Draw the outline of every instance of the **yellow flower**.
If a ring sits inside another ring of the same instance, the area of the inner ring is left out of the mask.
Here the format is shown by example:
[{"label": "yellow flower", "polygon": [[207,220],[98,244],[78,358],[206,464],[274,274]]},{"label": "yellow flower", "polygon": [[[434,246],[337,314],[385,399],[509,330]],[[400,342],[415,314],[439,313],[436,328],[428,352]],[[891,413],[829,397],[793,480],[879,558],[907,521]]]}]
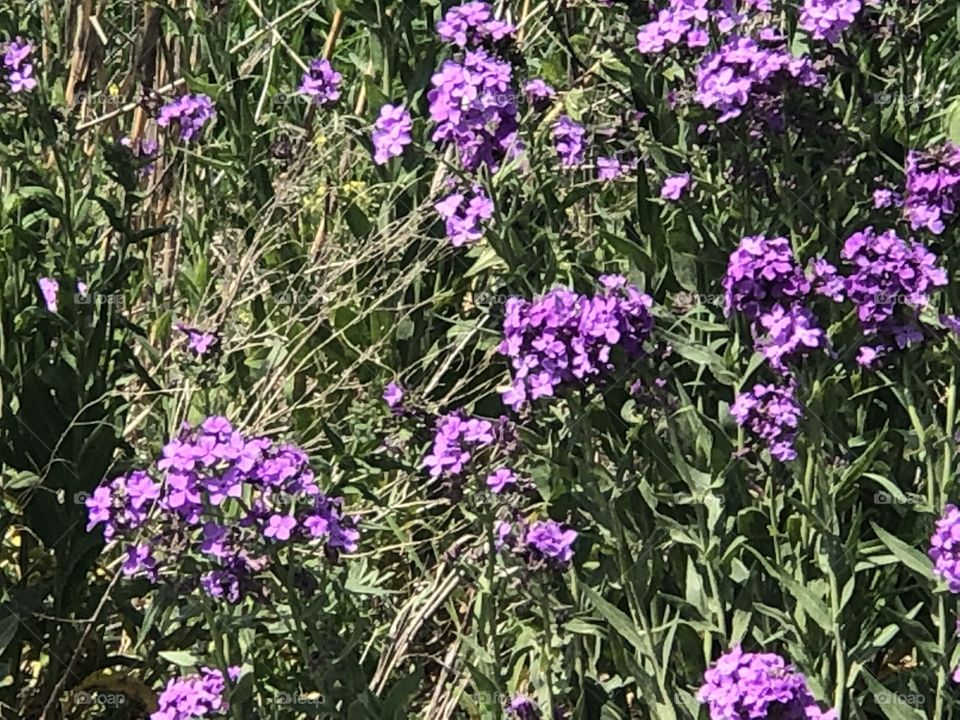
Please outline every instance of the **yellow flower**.
[{"label": "yellow flower", "polygon": [[322,133],[317,133],[314,137],[312,142],[314,146],[318,148],[322,148],[326,143],[328,139],[326,135]]},{"label": "yellow flower", "polygon": [[367,185],[364,181],[358,180],[352,180],[344,184],[343,189],[344,193],[348,195],[358,195],[366,191]]},{"label": "yellow flower", "polygon": [[118,84],[114,83],[108,87],[108,91],[109,95],[114,96],[118,96],[120,92],[120,88]]}]

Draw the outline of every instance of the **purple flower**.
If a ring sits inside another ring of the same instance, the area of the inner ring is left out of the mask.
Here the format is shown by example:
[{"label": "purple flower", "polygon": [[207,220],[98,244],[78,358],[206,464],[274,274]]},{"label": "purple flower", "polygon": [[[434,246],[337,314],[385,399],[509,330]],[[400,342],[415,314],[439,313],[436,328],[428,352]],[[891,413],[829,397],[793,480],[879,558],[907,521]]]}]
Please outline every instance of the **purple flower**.
[{"label": "purple flower", "polygon": [[578,166],[584,162],[584,144],[585,130],[583,126],[575,122],[568,115],[561,115],[552,127],[554,146],[563,166],[568,168]]},{"label": "purple flower", "polygon": [[298,92],[309,97],[320,106],[332,105],[339,100],[341,94],[339,88],[342,78],[341,74],[333,70],[328,60],[319,58],[311,61],[308,69],[302,77]]},{"label": "purple flower", "polygon": [[539,720],[541,716],[539,709],[535,702],[530,698],[522,694],[517,694],[511,700],[506,709],[509,716],[517,718],[517,720]]},{"label": "purple flower", "polygon": [[578,536],[577,532],[571,529],[566,529],[560,524],[553,520],[533,522],[526,531],[523,542],[532,561],[545,561],[548,565],[560,569],[568,567],[573,556],[573,544]]},{"label": "purple flower", "polygon": [[470,191],[455,192],[436,203],[435,208],[445,223],[446,234],[452,245],[456,247],[473,244],[483,237],[485,223],[494,215],[494,204],[480,185],[474,185]]},{"label": "purple flower", "polygon": [[506,547],[513,547],[516,543],[518,539],[518,535],[515,531],[516,529],[512,523],[501,520],[495,523],[494,528],[494,533],[495,537],[494,544],[496,550],[499,551]]},{"label": "purple flower", "polygon": [[[704,47],[710,42],[707,30],[713,25],[723,34],[727,34],[748,19],[747,15],[737,11],[736,4],[730,0],[715,2],[708,0],[670,0],[668,6],[659,11],[655,19],[640,28],[637,35],[637,48],[643,54],[660,54],[672,47],[685,43],[688,48]],[[771,10],[769,0],[746,0],[741,3],[744,11],[754,10],[764,12]]]},{"label": "purple flower", "polygon": [[492,8],[488,2],[472,1],[449,9],[437,26],[437,31],[441,41],[461,47],[474,47],[486,40],[496,42],[515,33],[514,26],[506,22],[494,19]]},{"label": "purple flower", "polygon": [[477,418],[468,418],[461,410],[438,418],[431,452],[425,457],[423,463],[433,477],[455,478],[463,473],[472,457],[472,451],[486,447],[494,443],[493,426],[489,421]]},{"label": "purple flower", "polygon": [[861,348],[860,364],[870,366],[877,357],[894,347],[902,349],[923,339],[919,322],[920,310],[929,304],[931,293],[937,288],[947,285],[947,275],[937,264],[937,258],[921,244],[902,240],[893,229],[877,234],[871,226],[861,232],[855,233],[846,240],[840,256],[853,270],[845,279],[845,295],[857,307],[857,315],[864,335],[874,339],[874,348]]},{"label": "purple flower", "polygon": [[947,504],[941,517],[937,522],[935,530],[930,539],[930,547],[928,554],[934,563],[934,574],[944,580],[952,593],[960,593],[960,510],[954,504]]},{"label": "purple flower", "polygon": [[746,428],[766,443],[773,457],[783,463],[795,459],[797,455],[794,445],[803,411],[796,398],[796,387],[792,380],[783,385],[770,385],[756,384],[751,390],[738,395],[730,409],[738,425]]},{"label": "purple flower", "polygon": [[653,331],[652,299],[627,282],[622,276],[605,276],[600,279],[603,290],[590,298],[559,287],[532,302],[516,298],[508,298],[503,327],[504,336],[498,351],[510,359],[513,379],[510,388],[502,392],[503,402],[518,411],[537,398],[553,396],[560,387],[586,387],[592,382],[602,382],[616,370],[615,349],[627,359],[636,359],[644,354],[643,346]]},{"label": "purple flower", "polygon": [[217,336],[186,325],[182,323],[177,323],[176,329],[187,335],[188,343],[188,349],[198,357],[202,357],[208,353],[219,341]]},{"label": "purple flower", "polygon": [[100,486],[84,501],[88,511],[87,532],[102,523],[104,527],[104,538],[109,541],[116,535],[140,527],[146,522],[150,506],[160,498],[160,486],[152,481],[144,471],[135,471],[116,478],[107,486]]},{"label": "purple flower", "polygon": [[799,26],[808,33],[816,40],[825,40],[832,44],[838,43],[842,34],[855,20],[862,7],[860,0],[805,0],[800,13]]},{"label": "purple flower", "polygon": [[270,538],[280,541],[285,541],[290,539],[291,533],[295,528],[297,523],[294,518],[284,515],[275,514],[270,516],[267,527],[263,531],[264,536]]},{"label": "purple flower", "polygon": [[388,104],[382,107],[374,128],[372,139],[375,151],[374,156],[374,162],[379,165],[385,164],[390,158],[402,155],[404,147],[411,143],[412,119],[408,110],[402,106],[396,106]]},{"label": "purple flower", "polygon": [[461,63],[448,59],[431,78],[432,89],[428,93],[430,117],[435,124],[432,140],[445,146],[450,145],[456,147],[460,159],[466,170],[473,172],[482,164],[495,171],[505,159],[515,157],[522,147],[518,137],[518,111],[510,64],[496,58],[483,49],[467,50]]},{"label": "purple flower", "polygon": [[394,410],[398,409],[403,400],[404,394],[402,387],[397,382],[390,382],[385,388],[383,394],[383,398],[390,409]]},{"label": "purple flower", "polygon": [[9,91],[14,94],[31,90],[37,86],[37,82],[33,74],[33,65],[27,61],[34,48],[30,43],[18,38],[7,44],[4,53],[3,64]]},{"label": "purple flower", "polygon": [[533,78],[523,85],[523,91],[527,100],[537,111],[541,112],[547,108],[556,95],[556,91],[542,79],[538,78]]},{"label": "purple flower", "polygon": [[770,312],[775,305],[788,306],[807,297],[812,289],[812,283],[807,278],[795,257],[788,241],[781,237],[769,239],[762,236],[743,237],[738,247],[730,256],[726,275],[723,282],[725,293],[725,313],[728,317],[733,311],[742,312],[748,319],[753,320],[763,313]]},{"label": "purple flower", "polygon": [[58,308],[59,283],[54,278],[45,278],[38,279],[38,284],[45,303],[46,309],[50,312],[57,312]]},{"label": "purple flower", "polygon": [[960,195],[960,147],[948,142],[921,152],[911,150],[908,154],[906,166],[906,190],[904,202],[904,213],[913,230],[924,228],[937,235],[941,234],[955,214]]},{"label": "purple flower", "polygon": [[667,199],[675,201],[679,199],[690,184],[690,173],[684,173],[666,178],[661,189],[661,197]]},{"label": "purple flower", "polygon": [[845,283],[843,278],[839,275],[835,266],[822,258],[812,259],[808,264],[806,275],[811,282],[812,291],[817,294],[831,299],[835,302],[842,302],[845,296]]},{"label": "purple flower", "polygon": [[515,473],[510,468],[500,468],[489,475],[486,479],[486,485],[495,493],[499,494],[505,491],[507,487],[516,485],[517,481]]},{"label": "purple flower", "polygon": [[809,354],[811,350],[827,346],[827,339],[812,312],[802,305],[794,304],[785,309],[779,304],[759,317],[759,322],[764,334],[757,342],[757,348],[769,360],[772,367],[779,371],[787,371],[787,361],[796,361]]},{"label": "purple flower", "polygon": [[743,653],[739,645],[720,657],[705,673],[704,681],[698,693],[698,701],[708,705],[711,720],[742,720],[766,718],[795,718],[799,720],[836,720],[837,715],[834,710],[822,711],[810,692],[806,677],[778,655],[771,653]]},{"label": "purple flower", "polygon": [[615,180],[634,170],[638,166],[638,161],[625,162],[615,157],[598,157],[596,161],[597,173],[598,180],[603,181],[610,181]]},{"label": "purple flower", "polygon": [[142,574],[152,581],[156,581],[157,577],[157,563],[152,554],[151,547],[144,543],[128,545],[126,552],[126,556],[121,568],[124,575],[130,576],[138,574]]},{"label": "purple flower", "polygon": [[226,688],[226,683],[221,671],[202,667],[199,674],[170,679],[157,699],[157,710],[150,715],[150,720],[198,720],[210,716],[222,716],[229,707],[223,696]]},{"label": "purple flower", "polygon": [[722,123],[739,116],[752,106],[760,110],[768,125],[776,127],[781,125],[779,106],[785,93],[795,86],[808,87],[821,84],[824,80],[813,68],[812,62],[807,57],[795,57],[784,49],[763,48],[750,38],[733,37],[718,50],[708,55],[698,69],[696,99],[704,108],[715,108],[721,113],[716,122]]},{"label": "purple flower", "polygon": [[198,137],[204,125],[216,116],[216,112],[212,99],[204,94],[188,94],[180,97],[163,106],[160,110],[157,119],[157,124],[162,127],[167,127],[176,123],[179,127],[179,137],[181,141],[188,142]]},{"label": "purple flower", "polygon": [[[244,596],[263,591],[259,576],[267,564],[273,542],[320,544],[327,558],[356,551],[359,535],[354,518],[344,517],[341,499],[325,496],[318,487],[306,454],[294,445],[277,445],[265,438],[246,438],[224,417],[211,416],[196,429],[187,425],[164,446],[156,465],[159,481],[140,469],[97,488],[85,502],[89,515],[88,531],[103,524],[105,540],[119,542],[125,555],[124,571],[156,581],[161,577],[178,577],[184,573],[183,558],[189,557],[191,570],[199,563],[199,586],[208,596],[236,603]],[[141,545],[136,533],[140,528],[151,544]],[[242,504],[227,501],[243,498]]]},{"label": "purple flower", "polygon": [[875,209],[885,209],[889,207],[897,207],[902,206],[903,201],[900,195],[894,191],[886,188],[876,188],[873,193],[873,203]]}]

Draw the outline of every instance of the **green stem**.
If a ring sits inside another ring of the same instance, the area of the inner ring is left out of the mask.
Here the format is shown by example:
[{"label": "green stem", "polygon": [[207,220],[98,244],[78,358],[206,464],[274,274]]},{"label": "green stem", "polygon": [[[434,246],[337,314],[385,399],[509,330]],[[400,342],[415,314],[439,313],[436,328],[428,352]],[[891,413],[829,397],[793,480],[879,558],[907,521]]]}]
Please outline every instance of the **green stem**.
[{"label": "green stem", "polygon": [[[545,584],[541,589],[540,596],[545,638],[546,668],[545,674],[547,689],[547,705],[545,717],[550,718],[554,716],[555,703],[552,684],[553,654],[552,644],[553,644],[552,621],[549,604],[549,595]],[[541,659],[541,670],[543,670],[543,662]]]},{"label": "green stem", "polygon": [[945,691],[946,677],[947,647],[947,636],[946,627],[947,623],[945,603],[942,592],[938,597],[938,643],[940,651],[940,657],[937,670],[937,681],[934,712],[931,720],[941,720],[943,716],[943,699]]}]

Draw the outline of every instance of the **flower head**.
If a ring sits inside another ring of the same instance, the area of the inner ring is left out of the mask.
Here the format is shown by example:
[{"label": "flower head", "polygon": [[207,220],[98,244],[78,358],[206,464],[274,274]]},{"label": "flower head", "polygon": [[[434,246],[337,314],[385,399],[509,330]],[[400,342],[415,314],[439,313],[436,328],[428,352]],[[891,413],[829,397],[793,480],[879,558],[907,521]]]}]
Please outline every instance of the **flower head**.
[{"label": "flower head", "polygon": [[554,124],[552,130],[555,149],[561,160],[563,167],[569,168],[578,166],[584,162],[584,139],[586,132],[583,126],[576,122],[566,115],[561,115]]},{"label": "flower head", "polygon": [[679,200],[682,195],[690,185],[690,173],[684,173],[666,178],[661,189],[661,197],[673,201]]},{"label": "flower head", "polygon": [[574,530],[567,528],[553,520],[533,522],[527,529],[523,541],[527,552],[533,561],[545,561],[548,565],[561,569],[568,567],[573,556],[573,545],[579,534]]},{"label": "flower head", "polygon": [[180,97],[163,106],[160,110],[157,119],[157,124],[164,128],[176,123],[179,127],[179,136],[181,141],[189,142],[197,138],[205,124],[216,116],[216,112],[212,99],[204,94],[188,94]]},{"label": "flower head", "polygon": [[328,60],[324,58],[319,58],[311,61],[307,70],[302,77],[298,92],[310,98],[317,104],[321,106],[331,105],[338,101],[341,95],[339,87],[343,76],[334,70]]},{"label": "flower head", "polygon": [[809,690],[806,677],[781,657],[773,653],[744,653],[738,645],[720,657],[704,675],[704,681],[698,693],[699,701],[708,705],[711,720],[748,720],[764,718],[795,718],[799,720],[836,720],[836,711],[821,711]]},{"label": "flower head", "polygon": [[372,139],[374,147],[374,162],[379,165],[385,164],[390,158],[402,155],[405,146],[411,143],[412,119],[408,110],[402,106],[398,106],[387,104],[382,107],[374,128]]}]

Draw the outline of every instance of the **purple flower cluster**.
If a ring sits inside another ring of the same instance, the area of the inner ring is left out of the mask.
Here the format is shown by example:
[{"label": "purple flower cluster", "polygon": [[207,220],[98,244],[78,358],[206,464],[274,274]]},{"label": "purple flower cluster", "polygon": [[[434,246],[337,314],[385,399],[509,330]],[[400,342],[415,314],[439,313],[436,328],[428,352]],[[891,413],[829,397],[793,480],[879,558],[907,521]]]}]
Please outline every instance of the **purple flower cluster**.
[{"label": "purple flower cluster", "polygon": [[499,494],[503,493],[510,487],[516,486],[518,481],[516,475],[512,469],[508,468],[501,468],[488,475],[486,479],[486,484],[492,492]]},{"label": "purple flower cluster", "polygon": [[511,700],[506,709],[508,716],[521,720],[538,720],[542,717],[537,705],[532,699],[523,694],[517,694]]},{"label": "purple flower cluster", "polygon": [[390,409],[397,415],[402,411],[404,394],[403,388],[397,382],[390,382],[384,389],[382,397]]},{"label": "purple flower cluster", "polygon": [[862,7],[860,0],[805,0],[800,12],[799,26],[808,33],[816,40],[824,40],[833,44],[839,42],[841,35],[855,20]]},{"label": "purple flower cluster", "polygon": [[469,191],[455,192],[436,203],[435,208],[445,223],[446,234],[451,244],[457,247],[473,244],[482,238],[485,224],[493,215],[495,206],[480,185],[474,185]]},{"label": "purple flower cluster", "polygon": [[794,720],[837,720],[836,710],[822,711],[810,692],[806,677],[776,653],[744,653],[738,645],[719,658],[705,673],[704,681],[698,693],[698,701],[708,705],[711,720],[750,720],[766,718],[780,718]]},{"label": "purple flower cluster", "polygon": [[781,372],[787,371],[789,362],[799,360],[814,350],[826,346],[827,339],[812,311],[799,303],[785,307],[777,305],[771,311],[760,316],[759,323],[763,333],[757,340],[756,347],[770,363],[771,367]]},{"label": "purple flower cluster", "polygon": [[780,107],[785,90],[797,86],[810,87],[822,83],[823,79],[814,69],[808,57],[794,57],[785,48],[764,48],[751,38],[732,37],[718,50],[708,55],[701,64],[698,71],[695,99],[705,108],[715,108],[721,113],[716,122],[722,123],[739,116],[752,105],[756,107],[769,125],[776,127],[781,124]]},{"label": "purple flower cluster", "polygon": [[405,146],[411,143],[412,119],[410,113],[405,107],[387,104],[382,107],[374,128],[372,139],[374,147],[374,162],[379,165],[385,164],[390,158],[402,155]]},{"label": "purple flower cluster", "polygon": [[529,524],[522,520],[514,522],[499,521],[495,527],[496,547],[499,551],[505,547],[522,556],[533,567],[547,567],[559,570],[568,568],[573,557],[573,546],[578,536],[576,531],[551,519],[543,521],[536,521]]},{"label": "purple flower cluster", "polygon": [[476,46],[488,41],[496,42],[514,34],[516,29],[512,24],[494,18],[492,8],[488,2],[472,1],[450,9],[437,25],[437,32],[443,42],[453,44],[461,48]]},{"label": "purple flower cluster", "polygon": [[518,111],[513,87],[512,66],[483,49],[467,50],[462,62],[447,60],[431,78],[433,87],[428,94],[430,117],[437,125],[431,138],[436,142],[457,147],[461,162],[467,170],[473,172],[482,164],[494,170],[499,167],[503,159],[514,156],[519,150],[518,129]]},{"label": "purple flower cluster", "polygon": [[523,88],[526,99],[536,110],[541,111],[545,109],[556,95],[556,91],[542,79],[538,78],[534,78],[525,83]]},{"label": "purple flower cluster", "polygon": [[861,346],[857,362],[869,367],[877,357],[896,347],[902,349],[922,339],[919,321],[920,310],[928,304],[932,290],[947,284],[946,273],[938,267],[936,256],[919,243],[905,241],[892,230],[877,234],[871,226],[847,238],[840,257],[853,268],[845,279],[845,295],[856,305],[858,318],[865,336],[877,339],[874,346]]},{"label": "purple flower cluster", "polygon": [[737,249],[730,256],[723,284],[725,291],[725,313],[728,317],[734,311],[742,312],[750,322],[757,347],[777,371],[786,372],[788,362],[798,360],[813,350],[827,345],[827,339],[815,316],[805,304],[813,292],[836,292],[836,269],[825,260],[819,259],[811,266],[816,277],[811,281],[797,261],[788,240],[782,237],[769,239],[762,236],[749,236],[742,239]]},{"label": "purple flower cluster", "polygon": [[298,92],[310,98],[319,106],[327,106],[336,103],[341,95],[339,87],[343,76],[334,70],[328,60],[323,58],[313,59],[302,77]]},{"label": "purple flower cluster", "polygon": [[701,48],[709,45],[710,39],[708,31],[712,21],[720,32],[725,35],[747,19],[746,13],[752,11],[770,11],[770,0],[748,0],[744,4],[743,13],[738,12],[732,0],[724,0],[720,3],[713,0],[670,0],[669,5],[658,12],[656,19],[642,26],[637,33],[637,47],[640,52],[646,54],[658,54],[685,41],[687,48]]},{"label": "purple flower cluster", "polygon": [[637,168],[639,161],[635,159],[631,161],[626,161],[616,157],[598,157],[596,161],[597,179],[604,182],[616,180],[628,174]]},{"label": "purple flower cluster", "polygon": [[569,168],[581,165],[584,160],[584,140],[586,133],[585,128],[566,115],[561,115],[552,127],[552,135],[555,149],[563,167]]},{"label": "purple flower cluster", "polygon": [[690,184],[690,173],[684,173],[666,178],[661,188],[661,197],[670,200],[675,201],[679,200]]},{"label": "purple flower cluster", "polygon": [[182,323],[178,323],[175,328],[187,336],[188,346],[189,351],[198,357],[204,357],[215,346],[219,343],[219,338],[214,334],[205,332],[199,329],[188,326]]},{"label": "purple flower cluster", "polygon": [[167,127],[175,123],[179,126],[180,140],[188,142],[198,137],[204,125],[216,116],[216,112],[212,99],[205,94],[188,94],[180,97],[163,106],[160,110],[156,122],[162,127]]},{"label": "purple flower cluster", "polygon": [[487,420],[468,417],[461,410],[438,418],[431,452],[424,458],[423,464],[432,477],[455,478],[463,474],[477,450],[490,446],[495,440],[493,424]]},{"label": "purple flower cluster", "polygon": [[876,188],[873,193],[873,204],[875,209],[885,209],[891,207],[901,207],[903,204],[903,200],[900,194],[893,190],[888,188]]},{"label": "purple flower cluster", "polygon": [[937,236],[943,232],[948,221],[954,216],[960,196],[960,147],[947,142],[925,152],[909,151],[906,165],[906,186],[904,213],[914,231],[924,227]]},{"label": "purple flower cluster", "polygon": [[935,531],[930,539],[930,547],[928,554],[934,563],[934,573],[945,581],[951,593],[960,593],[960,510],[954,504],[947,504],[941,517],[937,522]]},{"label": "purple flower cluster", "polygon": [[[224,697],[226,686],[226,680],[220,670],[203,667],[198,674],[169,680],[166,686],[157,699],[157,710],[150,715],[150,720],[199,720],[206,717],[223,714],[230,708]],[[239,668],[231,666],[228,670],[229,679],[234,680],[239,676]]]},{"label": "purple flower cluster", "polygon": [[124,571],[129,575],[143,574],[154,580],[165,574],[176,577],[178,560],[192,549],[208,569],[200,577],[200,585],[210,596],[235,602],[258,586],[253,576],[264,568],[271,549],[276,543],[321,541],[328,556],[356,551],[358,536],[354,520],[343,515],[341,499],[326,497],[320,490],[303,451],[293,445],[277,445],[267,438],[248,438],[234,429],[224,417],[208,417],[197,429],[185,424],[180,434],[165,445],[156,466],[156,481],[145,471],[137,470],[96,489],[86,501],[89,517],[88,532],[102,523],[106,540],[126,542]]},{"label": "purple flower cluster", "polygon": [[32,45],[19,37],[8,43],[4,51],[3,68],[9,92],[14,94],[31,90],[36,87],[37,81],[34,76],[34,68],[29,59],[34,49]]},{"label": "purple flower cluster", "polygon": [[738,425],[746,428],[766,443],[773,457],[782,462],[793,460],[797,455],[794,445],[803,410],[796,398],[796,386],[792,381],[782,385],[768,384],[757,384],[749,391],[739,394],[730,409]]},{"label": "purple flower cluster", "polygon": [[583,295],[564,288],[557,288],[532,302],[514,297],[508,299],[503,327],[504,335],[498,351],[510,359],[513,378],[511,387],[502,393],[504,402],[516,411],[540,397],[552,397],[560,386],[586,386],[593,380],[600,381],[615,369],[613,353],[617,347],[630,359],[642,355],[644,342],[648,340],[653,330],[652,299],[620,276],[601,276],[602,291],[592,296]]}]

